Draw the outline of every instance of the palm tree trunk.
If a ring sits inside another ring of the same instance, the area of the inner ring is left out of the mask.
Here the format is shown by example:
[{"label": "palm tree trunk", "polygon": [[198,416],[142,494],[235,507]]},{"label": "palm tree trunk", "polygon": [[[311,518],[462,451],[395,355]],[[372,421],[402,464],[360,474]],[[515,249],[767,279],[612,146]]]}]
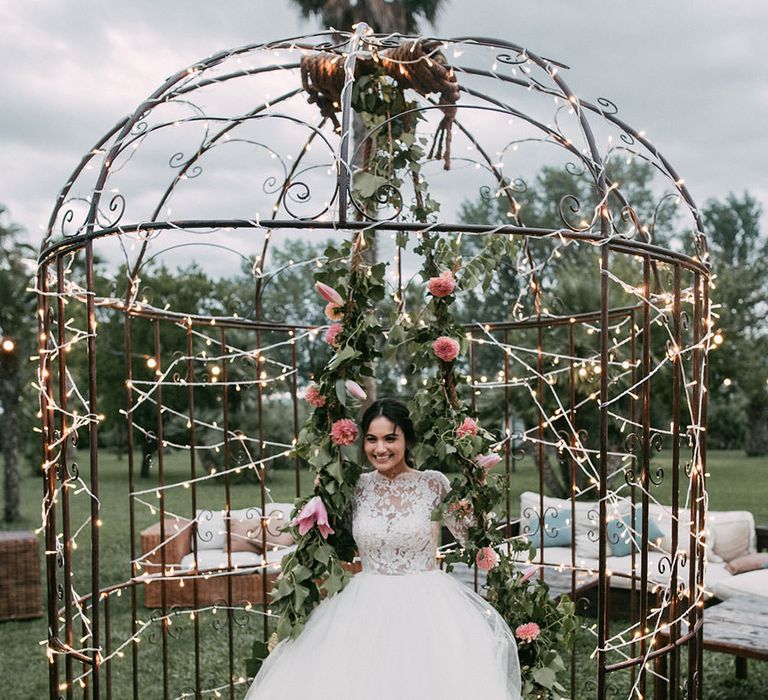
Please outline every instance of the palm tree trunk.
[{"label": "palm tree trunk", "polygon": [[20,386],[18,348],[10,352],[3,351],[0,360],[0,403],[3,409],[2,428],[2,445],[4,461],[4,518],[7,523],[20,519],[20,481],[18,459],[18,416],[19,390]]}]

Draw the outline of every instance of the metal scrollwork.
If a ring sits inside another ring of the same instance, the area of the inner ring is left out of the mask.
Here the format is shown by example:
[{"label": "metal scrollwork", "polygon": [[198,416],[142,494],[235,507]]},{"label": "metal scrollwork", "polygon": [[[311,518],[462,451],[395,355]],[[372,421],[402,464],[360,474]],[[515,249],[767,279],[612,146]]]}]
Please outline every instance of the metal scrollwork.
[{"label": "metal scrollwork", "polygon": [[570,230],[576,232],[584,232],[590,230],[593,222],[584,220],[582,223],[576,224],[569,220],[566,210],[572,215],[576,215],[583,210],[579,199],[574,194],[566,194],[561,199],[558,206],[558,210],[562,223]]},{"label": "metal scrollwork", "polygon": [[617,106],[614,102],[607,98],[603,97],[599,97],[597,100],[597,104],[599,105],[601,113],[605,116],[610,116],[617,115],[619,111]]}]

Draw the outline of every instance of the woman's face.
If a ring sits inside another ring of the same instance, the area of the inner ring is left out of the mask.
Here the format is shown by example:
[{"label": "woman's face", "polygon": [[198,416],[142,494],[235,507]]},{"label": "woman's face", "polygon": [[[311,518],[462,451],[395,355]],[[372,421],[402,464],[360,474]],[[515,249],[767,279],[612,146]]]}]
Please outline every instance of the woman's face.
[{"label": "woman's face", "polygon": [[407,468],[405,460],[406,442],[402,430],[386,417],[378,416],[372,420],[364,437],[364,449],[366,457],[374,468],[383,474],[392,470],[398,472]]}]

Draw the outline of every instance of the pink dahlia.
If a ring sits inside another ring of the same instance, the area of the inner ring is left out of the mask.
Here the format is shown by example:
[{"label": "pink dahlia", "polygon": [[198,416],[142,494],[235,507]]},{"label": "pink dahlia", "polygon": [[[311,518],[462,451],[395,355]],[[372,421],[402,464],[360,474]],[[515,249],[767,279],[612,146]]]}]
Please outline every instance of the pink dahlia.
[{"label": "pink dahlia", "polygon": [[340,321],[344,316],[343,312],[340,309],[340,307],[332,302],[329,302],[325,308],[325,313],[326,317],[332,321]]},{"label": "pink dahlia", "polygon": [[313,384],[308,387],[305,392],[305,399],[312,407],[319,408],[324,406],[326,402],[326,398],[320,392],[318,387]]},{"label": "pink dahlia", "polygon": [[478,456],[475,460],[476,464],[484,469],[489,471],[497,464],[501,461],[501,456],[497,453],[489,453],[489,454]]},{"label": "pink dahlia", "polygon": [[322,537],[327,539],[328,535],[335,533],[328,523],[328,515],[326,507],[319,496],[314,496],[304,505],[298,515],[290,524],[298,527],[300,536],[304,536],[316,523]]},{"label": "pink dahlia", "polygon": [[353,444],[356,440],[358,436],[358,429],[355,421],[348,419],[339,419],[332,424],[331,431],[331,440],[337,445],[345,446]]},{"label": "pink dahlia", "polygon": [[445,362],[449,362],[455,359],[459,353],[460,347],[459,343],[454,339],[447,336],[442,336],[433,342],[432,347],[434,354],[441,360]]},{"label": "pink dahlia", "polygon": [[515,630],[515,636],[523,642],[527,642],[529,643],[535,641],[538,637],[540,633],[540,628],[538,624],[534,622],[529,622],[518,626]]},{"label": "pink dahlia", "polygon": [[492,569],[498,564],[499,556],[497,552],[492,547],[483,547],[478,552],[476,559],[476,563],[478,568],[485,571],[488,571]]},{"label": "pink dahlia", "polygon": [[342,332],[343,328],[342,323],[334,323],[330,325],[324,336],[324,341],[333,347],[338,347],[338,335]]},{"label": "pink dahlia", "polygon": [[467,417],[462,423],[456,430],[457,436],[460,438],[469,435],[476,436],[478,432],[478,425],[474,419]]},{"label": "pink dahlia", "polygon": [[448,507],[449,512],[458,520],[464,520],[470,518],[473,514],[473,508],[470,500],[465,498],[450,504]]},{"label": "pink dahlia", "polygon": [[339,292],[330,286],[320,282],[316,282],[315,287],[318,292],[326,301],[335,306],[340,307],[344,305],[344,300]]},{"label": "pink dahlia", "polygon": [[454,291],[456,283],[453,273],[450,271],[445,271],[437,277],[433,277],[428,281],[427,286],[429,293],[436,297],[445,297],[449,295]]}]

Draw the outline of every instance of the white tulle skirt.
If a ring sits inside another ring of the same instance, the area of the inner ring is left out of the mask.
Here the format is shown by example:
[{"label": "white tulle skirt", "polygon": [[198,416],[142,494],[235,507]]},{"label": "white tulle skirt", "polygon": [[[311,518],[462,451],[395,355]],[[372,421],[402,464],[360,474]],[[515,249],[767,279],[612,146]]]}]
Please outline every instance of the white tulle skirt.
[{"label": "white tulle skirt", "polygon": [[498,613],[481,597],[442,571],[437,570],[405,575],[388,576],[363,572],[355,576],[341,593],[321,603],[310,617],[301,635],[295,640],[284,641],[268,656],[248,692],[245,700],[446,700],[518,700],[520,696],[520,670],[513,634]]}]

